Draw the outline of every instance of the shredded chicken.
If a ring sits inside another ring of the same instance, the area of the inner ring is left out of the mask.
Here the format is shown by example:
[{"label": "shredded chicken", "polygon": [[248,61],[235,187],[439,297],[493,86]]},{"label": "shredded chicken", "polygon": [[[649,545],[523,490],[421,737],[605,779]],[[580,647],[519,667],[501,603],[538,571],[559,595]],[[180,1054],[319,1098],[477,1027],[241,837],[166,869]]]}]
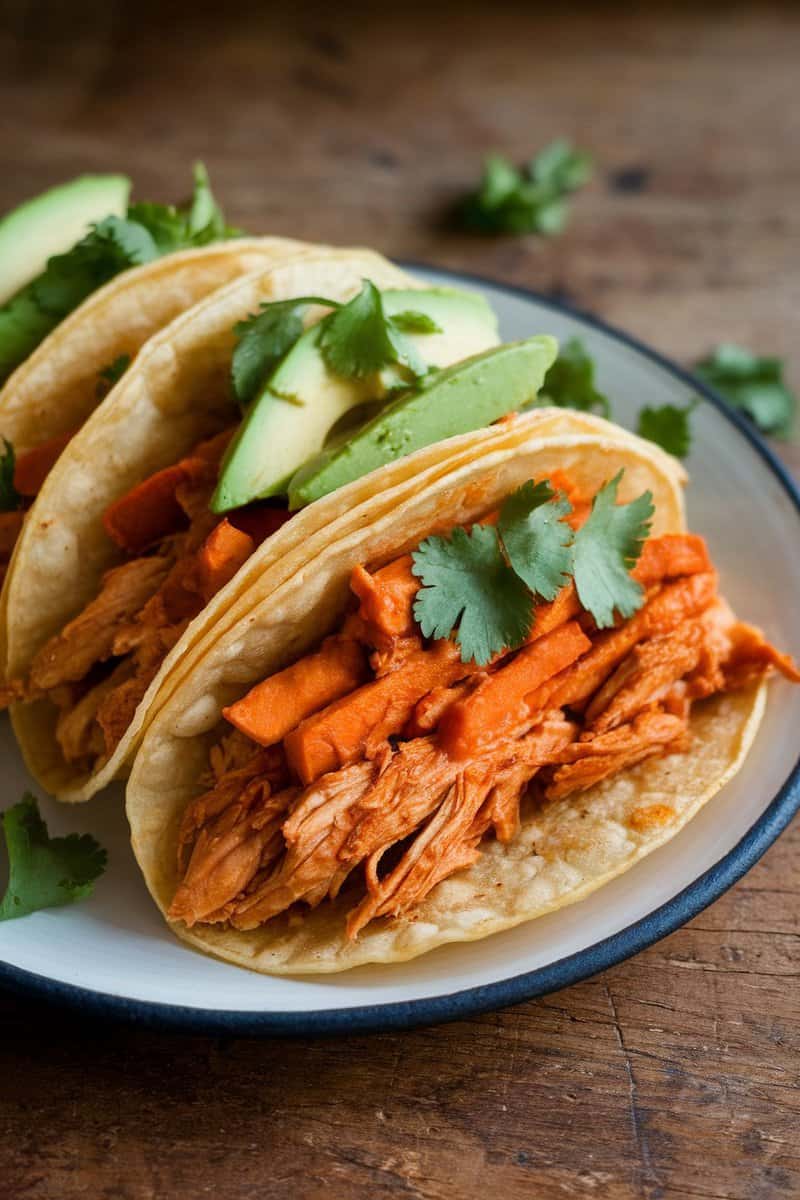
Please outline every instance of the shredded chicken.
[{"label": "shredded chicken", "polygon": [[33,693],[43,693],[64,683],[82,680],[95,664],[103,662],[112,655],[115,637],[122,625],[134,616],[164,580],[170,564],[159,556],[133,560],[112,569],[104,575],[100,592],[73,621],[69,622],[60,633],[49,640],[34,658],[30,673],[30,686]]},{"label": "shredded chicken", "polygon": [[72,689],[67,687],[57,690],[63,703],[56,722],[55,735],[66,763],[78,764],[101,755],[104,749],[102,733],[97,723],[97,713],[105,699],[117,689],[130,670],[127,664],[121,664],[111,675],[90,689],[76,701],[71,696]]},{"label": "shredded chicken", "polygon": [[704,640],[704,629],[699,623],[689,621],[678,627],[673,633],[656,638],[636,646],[593,697],[584,714],[587,725],[598,734],[616,728],[650,703],[658,699],[675,683],[696,667],[699,660]]},{"label": "shredded chicken", "polygon": [[170,907],[170,916],[191,925],[201,920],[212,923],[229,919],[236,899],[258,870],[263,870],[284,849],[280,826],[297,791],[294,787],[273,795],[268,780],[254,779],[200,831],[183,880]]},{"label": "shredded chicken", "polygon": [[601,780],[654,755],[685,750],[688,746],[687,724],[685,719],[654,707],[639,714],[629,723],[604,734],[588,735],[564,749],[561,760],[566,764],[556,770],[546,793],[548,800],[560,799],[575,791],[583,791]]},{"label": "shredded chicken", "polygon": [[[691,741],[689,718],[694,701],[777,669],[800,680],[795,664],[772,648],[759,630],[738,622],[716,592],[717,582],[703,539],[679,535],[649,541],[636,569],[647,594],[641,610],[614,629],[598,632],[570,585],[552,603],[539,606],[532,635],[518,652],[499,655],[485,669],[463,664],[452,641],[424,644],[409,615],[417,585],[405,556],[372,575],[357,568],[353,585],[361,603],[335,635],[371,648],[372,678],[338,686],[338,658],[329,664],[320,650],[255,688],[229,711],[238,728],[210,751],[210,790],[189,807],[180,831],[179,870],[183,877],[169,916],[186,921],[227,921],[234,929],[252,930],[301,902],[311,908],[338,895],[348,879],[357,878],[365,889],[348,916],[347,933],[354,938],[371,920],[408,913],[443,879],[475,863],[487,835],[509,843],[519,831],[521,803],[535,780],[535,803],[561,800],[652,756],[686,751]],[[277,744],[253,754],[257,739]]]}]

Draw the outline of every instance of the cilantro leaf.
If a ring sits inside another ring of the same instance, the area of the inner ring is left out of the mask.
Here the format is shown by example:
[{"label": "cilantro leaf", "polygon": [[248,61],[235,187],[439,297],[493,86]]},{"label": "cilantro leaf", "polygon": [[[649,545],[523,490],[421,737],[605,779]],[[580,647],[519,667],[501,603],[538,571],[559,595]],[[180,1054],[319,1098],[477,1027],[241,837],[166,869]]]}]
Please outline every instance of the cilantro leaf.
[{"label": "cilantro leaf", "polygon": [[529,165],[529,173],[532,180],[537,183],[549,186],[555,192],[567,194],[576,190],[583,186],[591,179],[593,170],[591,157],[587,153],[576,150],[567,139],[559,138],[550,143],[537,154]]},{"label": "cilantro leaf", "polygon": [[615,611],[627,619],[643,604],[644,590],[628,573],[637,561],[648,533],[654,508],[649,490],[626,505],[616,505],[618,486],[623,474],[622,469],[594,497],[590,516],[576,534],[574,542],[574,579],[581,604],[593,617],[599,629],[614,625]]},{"label": "cilantro leaf", "polygon": [[122,377],[130,365],[131,361],[131,356],[127,354],[121,354],[99,372],[96,388],[96,394],[98,398],[103,398]]},{"label": "cilantro leaf", "polygon": [[24,361],[57,323],[57,319],[50,316],[39,307],[34,296],[33,284],[29,284],[0,308],[0,386],[20,363]]},{"label": "cilantro leaf", "polygon": [[110,216],[97,225],[68,252],[50,258],[45,269],[29,286],[33,299],[41,311],[54,319],[53,325],[65,317],[94,291],[127,267],[143,261],[155,244],[145,230],[141,238],[133,231],[141,228],[135,224]]},{"label": "cilantro leaf", "polygon": [[371,281],[365,279],[359,293],[320,323],[320,345],[328,367],[337,374],[351,378],[365,378],[377,373],[390,364],[398,364],[407,367],[413,375],[418,377],[426,373],[426,365],[421,360],[413,345],[385,314],[381,293]]},{"label": "cilantro leaf", "polygon": [[158,248],[160,255],[238,236],[240,231],[227,225],[222,211],[213,196],[207,171],[202,163],[196,163],[194,169],[194,192],[189,205],[185,208],[146,202],[134,204],[128,209],[128,218],[135,221],[147,230]]},{"label": "cilantro leaf", "polygon": [[415,310],[408,310],[393,315],[390,319],[392,325],[401,332],[426,334],[443,332],[442,328],[426,313]]},{"label": "cilantro leaf", "polygon": [[261,304],[259,312],[236,324],[233,331],[237,339],[237,345],[233,353],[231,371],[234,393],[241,406],[247,408],[283,357],[288,353],[304,331],[303,317],[307,308],[313,304],[336,308],[336,302],[317,297],[308,296]]},{"label": "cilantro leaf", "polygon": [[0,902],[0,920],[14,919],[44,908],[59,906],[74,902],[91,894],[95,882],[104,871],[107,858],[105,850],[89,834],[50,838],[45,823],[39,813],[37,800],[27,792],[22,801],[2,814],[2,825],[9,858],[9,881],[5,894]]},{"label": "cilantro leaf", "polygon": [[760,357],[734,344],[722,344],[708,357],[695,365],[695,373],[705,382],[715,389],[735,408],[745,413],[762,432],[781,437],[789,436],[794,420],[797,399],[783,381],[783,362],[775,357]]},{"label": "cilantro leaf", "polygon": [[22,498],[14,485],[15,461],[15,453],[13,445],[3,436],[4,453],[0,456],[0,511],[7,512],[19,510]]},{"label": "cilantro leaf", "polygon": [[612,412],[608,398],[595,387],[595,364],[580,339],[573,337],[568,340],[561,349],[558,357],[546,374],[541,393],[533,404],[537,405],[548,404],[584,411],[598,410],[602,416],[608,418]]},{"label": "cilantro leaf", "polygon": [[637,430],[638,435],[657,444],[667,452],[679,458],[684,458],[689,452],[691,445],[691,430],[689,416],[699,401],[695,400],[684,408],[668,404],[657,407],[646,406],[639,411]]},{"label": "cilantro leaf", "polygon": [[207,170],[203,162],[196,162],[193,169],[194,192],[187,217],[188,234],[195,239],[199,236],[213,240],[225,238],[229,232],[222,211],[213,194]]},{"label": "cilantro leaf", "polygon": [[462,222],[469,228],[485,232],[521,234],[530,233],[552,236],[564,228],[568,214],[567,196],[588,181],[592,172],[591,159],[586,153],[576,150],[566,139],[558,139],[539,152],[522,172],[503,156],[491,155],[486,158],[480,184],[476,192],[467,197],[462,207]]},{"label": "cilantro leaf", "polygon": [[475,661],[479,666],[488,663],[494,655],[505,649],[513,649],[521,645],[530,630],[532,617],[531,595],[525,584],[504,561],[497,532],[493,527],[476,525],[469,531],[456,527],[449,538],[435,536],[427,538],[412,555],[412,571],[422,582],[414,607],[414,615],[425,637],[446,638],[455,630],[463,662]]},{"label": "cilantro leaf", "polygon": [[90,294],[127,268],[149,262],[163,254],[225,238],[238,236],[239,231],[228,227],[210,189],[207,172],[199,163],[195,168],[193,199],[187,209],[150,203],[139,203],[129,206],[126,217],[109,216],[99,222],[67,252],[50,258],[44,271],[0,308],[0,384],[36,347],[59,322],[83,302]]},{"label": "cilantro leaf", "polygon": [[560,589],[568,583],[572,575],[574,531],[562,519],[572,511],[571,505],[563,494],[554,499],[554,492],[547,481],[537,484],[529,481],[504,500],[497,527],[510,565],[534,594],[548,601],[553,600]]}]

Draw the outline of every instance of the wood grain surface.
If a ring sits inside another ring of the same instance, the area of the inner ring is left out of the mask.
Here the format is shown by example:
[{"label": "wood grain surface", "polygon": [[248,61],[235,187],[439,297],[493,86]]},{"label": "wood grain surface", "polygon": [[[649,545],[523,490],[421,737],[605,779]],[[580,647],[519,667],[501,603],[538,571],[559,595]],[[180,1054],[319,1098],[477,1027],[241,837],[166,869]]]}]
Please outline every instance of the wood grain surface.
[{"label": "wood grain surface", "polygon": [[[492,4],[297,5],[0,1],[0,211],[53,182],[85,170],[122,169],[133,175],[141,196],[181,196],[193,158],[205,159],[231,219],[252,230],[376,246],[387,252],[535,287],[595,311],[685,363],[725,338],[791,357],[791,377],[799,385],[800,175],[800,8],[791,4],[506,5]],[[406,1034],[280,1042],[176,1036],[97,1024],[6,994],[0,998],[0,1196],[13,1200],[139,1200],[404,1197],[415,1200],[564,1197],[765,1200],[800,1196],[799,825],[795,824],[740,884],[685,928],[625,964],[566,992],[475,1020]],[[448,223],[448,213],[493,147],[519,159],[562,132],[591,149],[599,165],[595,181],[575,201],[572,223],[557,241],[468,238]]]}]

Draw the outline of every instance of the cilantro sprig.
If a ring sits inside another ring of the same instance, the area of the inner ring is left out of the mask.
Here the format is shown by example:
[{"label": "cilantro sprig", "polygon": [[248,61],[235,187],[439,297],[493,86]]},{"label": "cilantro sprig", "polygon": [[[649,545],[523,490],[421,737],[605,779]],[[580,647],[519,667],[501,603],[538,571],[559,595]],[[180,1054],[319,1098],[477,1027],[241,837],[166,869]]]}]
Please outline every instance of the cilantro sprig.
[{"label": "cilantro sprig", "polygon": [[14,482],[16,459],[14,446],[3,436],[3,451],[0,455],[0,511],[9,512],[19,510],[23,499],[17,490]]},{"label": "cilantro sprig", "polygon": [[36,347],[52,329],[91,294],[122,271],[151,261],[167,253],[238,235],[238,231],[228,226],[211,190],[206,169],[201,163],[194,167],[194,188],[191,200],[183,207],[150,203],[137,203],[129,206],[125,217],[109,216],[93,225],[87,234],[67,252],[50,258],[43,272],[0,308],[0,384]]},{"label": "cilantro sprig", "polygon": [[462,216],[465,226],[482,232],[518,234],[533,233],[549,236],[562,232],[568,217],[567,197],[591,179],[593,164],[589,155],[576,149],[567,139],[557,139],[542,149],[523,170],[519,170],[506,158],[497,154],[486,157],[480,187],[463,203]]},{"label": "cilantro sprig", "polygon": [[776,357],[758,356],[746,349],[730,343],[721,344],[709,357],[695,364],[695,373],[705,382],[715,389],[736,409],[746,414],[762,432],[783,438],[789,435],[794,421],[796,398],[784,381],[782,360]]},{"label": "cilantro sprig", "polygon": [[500,650],[521,645],[530,631],[532,616],[531,595],[525,583],[505,561],[496,529],[475,524],[470,531],[455,528],[450,537],[433,537],[426,539],[414,553],[412,569],[424,585],[418,592],[413,613],[425,637],[446,638],[456,629],[456,639],[461,648],[462,661],[485,665]]},{"label": "cilantro sprig", "polygon": [[454,637],[460,648],[462,661],[485,665],[499,652],[518,648],[527,639],[535,622],[537,602],[552,600],[573,578],[580,600],[600,629],[613,625],[617,613],[627,619],[643,604],[644,591],[629,573],[641,553],[654,510],[650,491],[625,505],[617,504],[618,488],[623,475],[622,470],[596,493],[589,518],[576,534],[564,519],[573,511],[565,495],[553,491],[549,481],[524,484],[505,500],[496,526],[475,525],[468,531],[458,526],[448,537],[430,536],[412,553],[412,571],[422,583],[415,600],[414,615],[425,637]]},{"label": "cilantro sprig", "polygon": [[595,387],[595,364],[580,338],[572,337],[562,347],[557,358],[546,374],[541,392],[535,403],[539,405],[548,404],[584,411],[597,411],[608,419],[612,413],[609,398]]},{"label": "cilantro sprig", "polygon": [[410,382],[427,374],[428,367],[407,334],[437,334],[442,330],[428,314],[410,309],[394,315],[386,314],[380,290],[369,280],[364,280],[358,293],[347,304],[316,295],[263,303],[258,311],[233,327],[237,341],[232,360],[231,376],[234,393],[241,406],[247,408],[304,332],[304,320],[309,306],[322,306],[331,310],[316,326],[319,346],[327,366],[335,374],[348,378],[366,378],[391,365],[402,368]]},{"label": "cilantro sprig", "polygon": [[[541,392],[531,406],[552,405],[588,412],[595,411],[607,419],[612,419],[610,399],[595,386],[595,363],[581,340],[573,336],[566,342],[547,374]],[[659,406],[646,406],[638,413],[637,434],[681,459],[688,454],[691,446],[691,429],[690,416],[700,399],[696,399],[683,408],[670,404]]]},{"label": "cilantro sprig", "polygon": [[233,330],[237,343],[232,359],[231,378],[235,396],[241,406],[246,409],[258,393],[261,387],[304,332],[304,314],[311,305],[333,306],[334,302],[318,297],[305,296],[281,301],[264,302],[258,311],[235,325]]},{"label": "cilantro sprig", "polygon": [[2,827],[9,860],[9,877],[7,889],[0,903],[0,921],[18,918],[42,909],[72,903],[90,895],[96,881],[104,871],[107,859],[106,852],[91,835],[72,834],[65,837],[50,837],[34,796],[26,792],[21,802],[2,813]]},{"label": "cilantro sprig", "polygon": [[616,612],[627,619],[636,612],[643,602],[643,589],[629,574],[639,557],[649,531],[654,510],[651,491],[647,491],[626,505],[617,504],[618,486],[625,472],[621,471],[595,495],[589,518],[577,532],[574,541],[574,580],[581,604],[593,617],[599,629],[613,626]]}]

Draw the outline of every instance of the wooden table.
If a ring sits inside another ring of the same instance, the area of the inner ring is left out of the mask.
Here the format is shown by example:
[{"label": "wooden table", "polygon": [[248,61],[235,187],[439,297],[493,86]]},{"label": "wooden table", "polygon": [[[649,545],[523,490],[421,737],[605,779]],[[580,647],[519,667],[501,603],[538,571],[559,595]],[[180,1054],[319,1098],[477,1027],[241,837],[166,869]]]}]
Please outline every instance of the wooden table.
[{"label": "wooden table", "polygon": [[[0,208],[80,170],[119,168],[132,173],[142,196],[180,196],[192,158],[204,157],[232,219],[248,228],[328,241],[369,243],[391,254],[474,271],[572,299],[686,363],[723,338],[784,355],[796,351],[800,249],[798,82],[800,10],[790,5],[654,5],[634,16],[623,6],[443,5],[281,6],[270,19],[259,4],[30,3],[19,0],[0,9]],[[473,1021],[409,1034],[280,1043],[171,1036],[89,1023],[8,995],[0,999],[0,1193],[9,1200],[320,1197],[515,1198],[575,1196],[769,1200],[800,1195],[799,824],[795,824],[744,881],[686,927],[638,957],[566,992]],[[594,151],[597,179],[575,202],[572,225],[558,241],[473,239],[447,225],[447,209],[475,177],[484,151],[496,147],[518,159],[562,132]]]}]

